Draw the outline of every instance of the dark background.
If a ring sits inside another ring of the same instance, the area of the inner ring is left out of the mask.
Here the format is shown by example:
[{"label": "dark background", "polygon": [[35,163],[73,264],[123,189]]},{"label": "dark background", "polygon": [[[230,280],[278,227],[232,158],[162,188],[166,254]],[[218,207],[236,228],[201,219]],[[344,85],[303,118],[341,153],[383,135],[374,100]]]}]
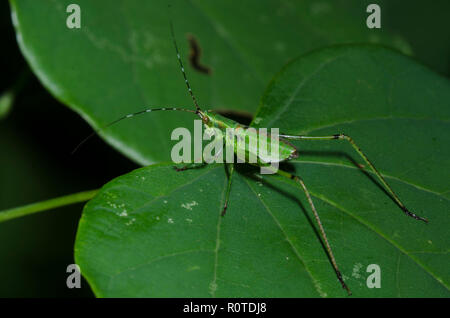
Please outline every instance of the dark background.
[{"label": "dark background", "polygon": [[[93,139],[74,155],[69,155],[74,147],[87,135],[91,133],[91,128],[76,114],[53,98],[42,86],[30,70],[17,46],[7,1],[0,1],[0,25],[2,46],[0,56],[0,95],[15,88],[16,97],[11,110],[5,115],[0,115],[0,210],[22,205],[76,192],[98,188],[115,177],[134,169],[138,166],[125,158],[98,138]],[[66,284],[66,267],[73,262],[73,249],[78,221],[81,215],[83,203],[17,219],[0,224],[0,297],[65,297],[94,296],[84,280],[81,289],[67,289]],[[425,1],[392,1],[382,16],[382,27],[398,32],[410,43],[419,60],[445,76],[450,75],[450,29],[447,16],[450,1],[443,0],[430,3]]]},{"label": "dark background", "polygon": [[[31,71],[18,48],[11,20],[8,1],[0,1],[1,59],[0,95],[23,81],[23,85],[17,92],[13,106],[8,114],[0,120],[0,210],[48,199],[81,191],[98,188],[115,177],[130,171],[138,166],[108,146],[98,138],[94,138],[75,154],[71,156],[71,151],[84,137],[92,132],[91,128],[75,113],[60,103],[46,91]],[[78,221],[81,215],[83,203],[20,218],[0,224],[0,297],[66,297],[93,296],[87,282],[83,280],[81,289],[67,289],[66,284],[67,274],[66,269],[69,264],[74,263],[73,249]]]}]

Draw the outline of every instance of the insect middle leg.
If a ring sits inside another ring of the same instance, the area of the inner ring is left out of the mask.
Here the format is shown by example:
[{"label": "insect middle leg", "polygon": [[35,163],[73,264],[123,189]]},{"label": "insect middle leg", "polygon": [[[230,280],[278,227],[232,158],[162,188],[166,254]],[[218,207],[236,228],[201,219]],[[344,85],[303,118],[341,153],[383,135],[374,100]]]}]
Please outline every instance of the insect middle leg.
[{"label": "insect middle leg", "polygon": [[330,136],[305,136],[283,135],[280,134],[279,136],[286,139],[299,140],[315,140],[319,141],[324,140],[344,140],[348,141],[355,150],[364,160],[367,164],[372,170],[387,190],[394,200],[396,202],[406,215],[411,217],[417,220],[423,221],[427,223],[428,221],[427,219],[419,216],[414,213],[409,211],[402,202],[382,176],[368,158],[357,145],[351,137],[344,134],[338,134]]},{"label": "insect middle leg", "polygon": [[233,175],[234,171],[234,163],[229,163],[225,164],[226,173],[227,173],[228,180],[225,198],[225,201],[223,209],[221,215],[224,216],[226,212],[228,205],[229,198],[231,190],[232,180]]},{"label": "insect middle leg", "polygon": [[323,226],[319,216],[313,202],[310,194],[303,180],[298,176],[281,170],[277,170],[276,173],[280,175],[295,181],[298,186],[302,189],[306,196],[309,204],[313,212],[320,231],[321,236],[326,248],[327,252],[329,256],[338,279],[344,289],[347,291],[348,295],[351,295],[351,291],[345,283],[342,277],[341,273],[339,269],[333,253]]},{"label": "insect middle leg", "polygon": [[[228,179],[224,205],[222,210],[221,215],[224,216],[228,207],[228,204],[231,191],[232,178],[234,173],[234,163],[227,163],[223,166],[225,166],[225,171]],[[201,161],[203,162],[196,163],[196,162],[192,163],[188,163],[182,167],[174,166],[174,169],[178,172],[187,170],[192,169],[202,168],[203,167],[210,163],[211,162]],[[214,156],[212,161],[217,161],[217,159],[223,152],[224,148],[220,148],[222,149]]]}]

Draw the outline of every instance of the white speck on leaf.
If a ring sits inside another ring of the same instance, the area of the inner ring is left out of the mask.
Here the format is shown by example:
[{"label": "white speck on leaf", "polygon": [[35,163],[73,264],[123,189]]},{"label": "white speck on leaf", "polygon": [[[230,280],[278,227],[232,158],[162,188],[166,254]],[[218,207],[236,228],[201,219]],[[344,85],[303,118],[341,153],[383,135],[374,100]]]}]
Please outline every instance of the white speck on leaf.
[{"label": "white speck on leaf", "polygon": [[173,224],[174,222],[172,218],[169,218],[168,221],[169,224]]},{"label": "white speck on leaf", "polygon": [[352,277],[354,277],[358,279],[362,277],[361,276],[359,272],[363,266],[361,263],[356,263],[353,268],[352,275]]},{"label": "white speck on leaf", "polygon": [[113,203],[112,204],[109,200],[107,203],[111,208],[116,209],[117,209],[117,205]]},{"label": "white speck on leaf", "polygon": [[215,282],[211,282],[209,285],[209,290],[210,294],[214,294],[217,289],[217,284]]},{"label": "white speck on leaf", "polygon": [[128,211],[124,210],[119,214],[120,217],[124,217],[128,216],[127,212]]},{"label": "white speck on leaf", "polygon": [[186,203],[181,205],[181,207],[182,207],[188,210],[192,210],[193,205],[194,206],[196,206],[199,204],[195,201],[190,202],[192,203]]},{"label": "white speck on leaf", "polygon": [[134,223],[136,220],[137,219],[133,218],[131,220],[124,224],[128,226]]}]

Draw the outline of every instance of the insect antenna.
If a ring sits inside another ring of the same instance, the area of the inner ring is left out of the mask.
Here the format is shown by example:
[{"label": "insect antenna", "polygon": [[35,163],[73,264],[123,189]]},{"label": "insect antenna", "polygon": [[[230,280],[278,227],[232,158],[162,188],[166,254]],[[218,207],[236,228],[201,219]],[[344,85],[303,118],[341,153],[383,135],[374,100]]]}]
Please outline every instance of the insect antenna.
[{"label": "insect antenna", "polygon": [[79,143],[74,149],[71,153],[72,155],[85,143],[94,136],[105,129],[123,120],[139,115],[156,111],[181,111],[193,113],[197,112],[189,109],[188,109],[169,107],[164,107],[162,108],[150,108],[140,111],[133,113],[128,114],[121,117],[97,129]]},{"label": "insect antenna", "polygon": [[155,111],[166,111],[170,110],[175,111],[183,111],[198,114],[201,112],[201,108],[199,107],[198,103],[189,83],[184,67],[178,47],[176,40],[175,35],[173,24],[170,18],[170,26],[171,34],[173,42],[176,52],[178,61],[189,93],[193,101],[196,111],[192,110],[179,108],[159,108],[147,109],[137,112],[128,114],[117,119],[111,122],[106,125],[101,127],[93,132],[78,144],[70,154],[73,154],[84,144],[90,139],[97,134],[103,130],[123,120],[142,114]]},{"label": "insect antenna", "polygon": [[196,112],[197,114],[201,110],[196,99],[195,95],[194,95],[188,80],[187,77],[179,51],[175,36],[173,24],[171,20],[170,19],[170,24],[171,34],[173,42],[176,52],[178,61],[187,87],[190,95],[196,108]]}]

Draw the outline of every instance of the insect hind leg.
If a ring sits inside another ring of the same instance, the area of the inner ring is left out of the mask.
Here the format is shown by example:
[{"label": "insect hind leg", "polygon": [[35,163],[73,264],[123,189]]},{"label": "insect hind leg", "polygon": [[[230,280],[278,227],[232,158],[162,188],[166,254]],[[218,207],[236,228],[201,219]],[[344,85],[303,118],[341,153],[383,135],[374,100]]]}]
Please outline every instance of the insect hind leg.
[{"label": "insect hind leg", "polygon": [[321,236],[331,262],[336,273],[338,279],[343,288],[347,291],[348,295],[351,295],[351,291],[344,281],[341,273],[339,269],[333,253],[321,221],[313,202],[310,194],[303,180],[299,176],[286,172],[282,170],[277,170],[276,173],[280,175],[295,181],[298,186],[302,189],[306,196],[309,204],[312,210],[320,231]]},{"label": "insect hind leg", "polygon": [[408,210],[402,202],[398,196],[390,186],[381,174],[375,167],[369,159],[365,154],[350,136],[343,134],[337,134],[329,136],[318,136],[284,135],[280,134],[280,137],[287,139],[296,140],[322,141],[327,140],[344,140],[350,143],[353,148],[358,154],[366,163],[371,169],[378,179],[388,192],[393,199],[406,215],[415,219],[428,223],[427,219],[416,214]]}]

